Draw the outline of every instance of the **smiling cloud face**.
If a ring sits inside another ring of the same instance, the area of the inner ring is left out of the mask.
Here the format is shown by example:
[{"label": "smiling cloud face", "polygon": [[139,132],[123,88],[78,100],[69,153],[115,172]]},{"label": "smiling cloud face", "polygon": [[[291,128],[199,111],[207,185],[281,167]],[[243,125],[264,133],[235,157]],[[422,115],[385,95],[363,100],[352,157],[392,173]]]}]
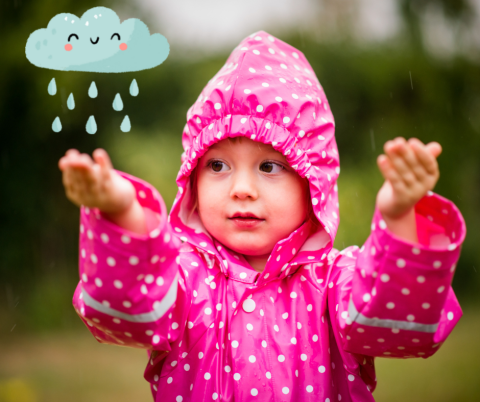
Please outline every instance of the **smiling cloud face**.
[{"label": "smiling cloud face", "polygon": [[129,19],[121,23],[119,18],[113,10],[103,7],[96,7],[87,11],[79,18],[72,14],[65,13],[59,14],[51,19],[46,29],[39,29],[32,33],[28,39],[26,46],[26,55],[29,61],[36,66],[53,70],[116,73],[138,71],[155,67],[162,63],[167,58],[169,51],[169,45],[165,37],[157,33],[150,36],[148,28],[140,19]]}]

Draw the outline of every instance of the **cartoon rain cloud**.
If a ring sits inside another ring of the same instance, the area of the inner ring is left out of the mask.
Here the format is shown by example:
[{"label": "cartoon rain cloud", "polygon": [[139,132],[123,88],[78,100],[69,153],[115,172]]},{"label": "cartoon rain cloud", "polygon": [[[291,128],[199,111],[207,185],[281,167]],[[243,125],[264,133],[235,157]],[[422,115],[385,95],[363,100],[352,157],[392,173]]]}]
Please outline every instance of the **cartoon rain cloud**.
[{"label": "cartoon rain cloud", "polygon": [[[27,59],[36,66],[48,69],[64,71],[75,71],[105,73],[114,73],[131,72],[154,68],[162,63],[167,57],[169,53],[169,44],[165,37],[158,33],[151,35],[147,26],[141,20],[134,18],[121,22],[115,11],[105,7],[95,7],[85,12],[81,18],[69,13],[62,13],[55,16],[49,22],[47,27],[34,31],[27,40],[26,49]],[[134,79],[130,92],[132,96],[138,95],[138,86]],[[48,88],[50,94],[55,96],[56,86],[54,78]],[[118,111],[118,94],[114,109]],[[54,131],[59,131],[59,125],[55,124]],[[96,132],[96,124],[93,132],[90,125],[89,133]],[[122,127],[130,126],[123,123]],[[129,119],[126,115],[124,121]]]}]

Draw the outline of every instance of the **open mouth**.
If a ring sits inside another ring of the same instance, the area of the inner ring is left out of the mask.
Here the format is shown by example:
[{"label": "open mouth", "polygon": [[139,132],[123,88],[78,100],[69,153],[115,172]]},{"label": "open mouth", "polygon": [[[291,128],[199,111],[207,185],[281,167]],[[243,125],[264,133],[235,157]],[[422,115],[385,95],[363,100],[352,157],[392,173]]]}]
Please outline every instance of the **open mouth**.
[{"label": "open mouth", "polygon": [[99,37],[98,38],[97,36],[96,41],[93,41],[91,37],[90,39],[91,43],[93,44],[97,44],[99,41]]}]

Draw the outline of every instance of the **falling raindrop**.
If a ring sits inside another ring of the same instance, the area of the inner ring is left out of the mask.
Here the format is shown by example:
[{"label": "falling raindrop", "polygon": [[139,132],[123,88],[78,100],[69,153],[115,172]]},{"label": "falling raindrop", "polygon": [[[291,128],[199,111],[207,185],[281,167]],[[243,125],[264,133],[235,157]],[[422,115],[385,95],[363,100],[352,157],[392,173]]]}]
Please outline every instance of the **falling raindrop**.
[{"label": "falling raindrop", "polygon": [[137,96],[139,94],[139,90],[138,85],[136,79],[133,79],[133,80],[130,86],[130,94],[133,96]]},{"label": "falling raindrop", "polygon": [[48,93],[53,96],[54,95],[56,94],[57,90],[55,78],[54,79],[53,77],[48,86]]},{"label": "falling raindrop", "polygon": [[75,103],[73,93],[71,93],[68,98],[67,103],[67,105],[68,109],[73,110],[75,107]]},{"label": "falling raindrop", "polygon": [[61,121],[60,120],[58,116],[57,116],[53,122],[52,125],[52,130],[55,132],[60,132],[62,129]]},{"label": "falling raindrop", "polygon": [[129,118],[128,115],[126,115],[123,120],[120,127],[121,131],[125,132],[129,132],[131,129],[131,123]]},{"label": "falling raindrop", "polygon": [[91,134],[95,134],[97,130],[97,125],[95,119],[93,115],[91,115],[88,120],[86,125],[86,129],[87,133]]},{"label": "falling raindrop", "polygon": [[93,80],[90,86],[88,91],[88,95],[92,98],[96,98],[98,95],[98,91],[96,85],[94,81]]},{"label": "falling raindrop", "polygon": [[114,99],[113,104],[113,108],[115,111],[119,111],[123,110],[123,102],[119,93],[117,93]]}]

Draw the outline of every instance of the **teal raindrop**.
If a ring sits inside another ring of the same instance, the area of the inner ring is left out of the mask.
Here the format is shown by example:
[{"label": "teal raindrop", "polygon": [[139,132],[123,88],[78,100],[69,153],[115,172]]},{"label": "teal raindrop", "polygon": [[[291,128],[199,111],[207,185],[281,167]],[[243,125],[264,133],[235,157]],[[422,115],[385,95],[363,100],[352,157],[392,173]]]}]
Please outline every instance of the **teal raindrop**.
[{"label": "teal raindrop", "polygon": [[53,77],[48,86],[48,93],[53,96],[54,95],[56,94],[57,90],[55,78],[54,79]]},{"label": "teal raindrop", "polygon": [[133,79],[133,80],[130,86],[130,94],[133,96],[137,96],[139,94],[139,90],[138,85],[136,79]]},{"label": "teal raindrop", "polygon": [[131,129],[131,123],[129,118],[128,115],[126,115],[123,120],[120,127],[121,131],[125,132],[129,132]]},{"label": "teal raindrop", "polygon": [[93,80],[90,86],[88,91],[88,95],[92,98],[96,98],[98,95],[98,91],[96,85],[94,81]]},{"label": "teal raindrop", "polygon": [[95,134],[97,131],[97,125],[95,119],[93,115],[91,115],[88,120],[86,125],[86,129],[87,133],[91,134]]},{"label": "teal raindrop", "polygon": [[114,99],[113,104],[113,108],[115,111],[119,111],[123,110],[123,102],[119,93],[117,93]]},{"label": "teal raindrop", "polygon": [[58,116],[57,116],[53,122],[52,125],[52,130],[55,132],[60,132],[62,129],[61,121],[60,120]]},{"label": "teal raindrop", "polygon": [[75,103],[73,93],[71,93],[68,98],[67,103],[67,105],[68,109],[73,110],[75,107]]}]

